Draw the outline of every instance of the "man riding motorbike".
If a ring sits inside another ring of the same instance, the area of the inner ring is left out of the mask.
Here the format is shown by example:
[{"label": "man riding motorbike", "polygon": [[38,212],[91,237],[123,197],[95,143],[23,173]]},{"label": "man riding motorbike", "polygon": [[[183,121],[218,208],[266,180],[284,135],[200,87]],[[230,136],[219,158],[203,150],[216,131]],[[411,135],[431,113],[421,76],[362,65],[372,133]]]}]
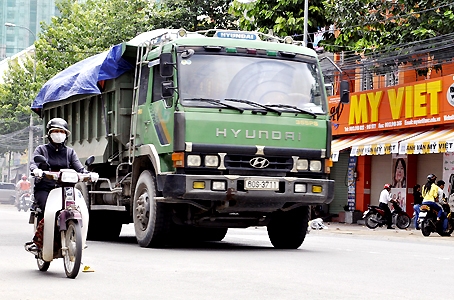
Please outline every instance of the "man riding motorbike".
[{"label": "man riding motorbike", "polygon": [[[71,133],[68,128],[67,122],[61,118],[53,118],[48,122],[46,127],[47,131],[47,136],[49,140],[48,144],[39,145],[34,151],[33,156],[41,155],[45,157],[49,165],[49,171],[58,171],[61,169],[73,169],[80,173],[89,173],[79,160],[77,155],[73,149],[66,146],[65,142]],[[34,197],[35,201],[33,207],[38,213],[38,220],[41,224],[44,216],[44,212],[48,195],[51,190],[55,188],[55,181],[44,178],[46,177],[41,178],[43,173],[42,166],[38,166],[32,161],[29,168],[36,178],[34,188]],[[40,238],[42,234],[43,223],[37,230],[32,242],[26,243],[27,250],[31,252],[37,251],[41,243]],[[91,176],[98,177],[97,173],[91,173]],[[92,181],[97,181],[97,178],[92,178]]]},{"label": "man riding motorbike", "polygon": [[380,194],[379,199],[379,208],[385,211],[385,217],[387,221],[387,229],[395,229],[392,225],[392,215],[388,203],[392,200],[391,198],[390,191],[391,189],[390,184],[386,184],[385,183],[384,188]]},{"label": "man riding motorbike", "polygon": [[426,205],[438,212],[437,213],[437,219],[443,221],[443,231],[446,232],[448,225],[448,221],[443,210],[442,206],[438,203],[439,199],[439,193],[440,187],[435,184],[435,180],[437,179],[436,175],[430,173],[427,177],[427,182],[422,188],[422,192],[423,200],[422,205]]},{"label": "man riding motorbike", "polygon": [[16,185],[16,189],[17,193],[16,192],[15,206],[18,207],[19,205],[19,200],[22,195],[30,192],[31,185],[26,175],[24,173],[21,178],[22,179],[18,181]]}]

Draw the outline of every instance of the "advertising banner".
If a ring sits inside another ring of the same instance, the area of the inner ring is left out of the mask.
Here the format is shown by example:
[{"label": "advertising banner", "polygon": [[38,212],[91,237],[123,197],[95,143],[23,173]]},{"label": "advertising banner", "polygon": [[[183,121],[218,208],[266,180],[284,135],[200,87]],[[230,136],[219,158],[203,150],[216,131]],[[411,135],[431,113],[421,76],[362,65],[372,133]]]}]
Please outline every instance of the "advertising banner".
[{"label": "advertising banner", "polygon": [[330,112],[333,112],[333,135],[373,132],[388,130],[403,129],[413,129],[419,127],[431,125],[438,125],[454,123],[454,77],[451,75],[434,79],[415,82],[379,89],[369,90],[350,94],[350,103],[337,110],[339,102],[339,96],[329,97]]}]

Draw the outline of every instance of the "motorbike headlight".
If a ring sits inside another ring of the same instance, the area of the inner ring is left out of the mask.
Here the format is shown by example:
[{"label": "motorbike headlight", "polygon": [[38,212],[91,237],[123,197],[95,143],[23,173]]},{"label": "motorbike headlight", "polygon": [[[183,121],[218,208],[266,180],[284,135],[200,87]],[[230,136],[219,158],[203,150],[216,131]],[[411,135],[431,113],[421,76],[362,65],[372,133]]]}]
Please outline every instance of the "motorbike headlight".
[{"label": "motorbike headlight", "polygon": [[61,178],[59,179],[63,182],[70,183],[76,183],[80,180],[79,179],[77,172],[74,172],[64,171],[61,174]]}]

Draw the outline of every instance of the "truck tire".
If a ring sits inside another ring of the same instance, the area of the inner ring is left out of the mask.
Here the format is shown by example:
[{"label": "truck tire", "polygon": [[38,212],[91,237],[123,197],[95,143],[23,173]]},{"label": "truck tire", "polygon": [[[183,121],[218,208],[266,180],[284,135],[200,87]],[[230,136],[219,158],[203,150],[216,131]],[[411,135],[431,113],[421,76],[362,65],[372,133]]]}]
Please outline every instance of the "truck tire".
[{"label": "truck tire", "polygon": [[268,235],[271,242],[274,247],[280,249],[296,249],[301,246],[305,238],[307,230],[309,218],[309,206],[302,206],[287,212],[277,211],[272,217],[267,227]]},{"label": "truck tire", "polygon": [[135,190],[133,202],[133,216],[135,233],[138,244],[142,247],[162,247],[166,245],[170,236],[171,212],[168,206],[163,203],[156,201],[156,185],[155,177],[148,171],[143,171],[138,180]]}]

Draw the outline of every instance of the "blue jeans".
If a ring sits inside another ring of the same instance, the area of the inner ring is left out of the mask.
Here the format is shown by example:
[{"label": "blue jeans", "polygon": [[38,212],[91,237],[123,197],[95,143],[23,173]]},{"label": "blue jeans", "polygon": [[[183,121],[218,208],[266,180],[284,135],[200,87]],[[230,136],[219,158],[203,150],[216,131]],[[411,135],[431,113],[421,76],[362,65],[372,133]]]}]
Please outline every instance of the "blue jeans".
[{"label": "blue jeans", "polygon": [[415,228],[419,228],[418,221],[420,210],[420,204],[414,204],[413,208],[414,210],[415,215],[414,222]]},{"label": "blue jeans", "polygon": [[448,226],[448,221],[444,212],[442,206],[435,202],[431,201],[426,201],[428,202],[422,202],[421,206],[422,205],[427,205],[438,212],[437,215],[437,217],[441,220],[443,220],[443,231],[446,231]]}]

